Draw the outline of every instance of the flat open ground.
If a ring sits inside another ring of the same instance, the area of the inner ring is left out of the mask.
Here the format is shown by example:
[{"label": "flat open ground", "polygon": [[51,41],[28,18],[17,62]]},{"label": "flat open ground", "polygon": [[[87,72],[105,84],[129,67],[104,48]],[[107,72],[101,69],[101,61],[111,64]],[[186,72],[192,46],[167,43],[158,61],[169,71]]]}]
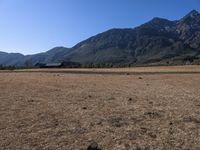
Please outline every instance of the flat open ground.
[{"label": "flat open ground", "polygon": [[0,149],[17,150],[54,150],[58,149],[63,150],[86,150],[92,141],[96,141],[102,150],[153,150],[157,149],[170,150],[176,149],[195,150],[200,150],[200,66],[178,66],[176,67],[156,67],[116,69],[62,69],[34,70],[2,71],[0,74]]}]

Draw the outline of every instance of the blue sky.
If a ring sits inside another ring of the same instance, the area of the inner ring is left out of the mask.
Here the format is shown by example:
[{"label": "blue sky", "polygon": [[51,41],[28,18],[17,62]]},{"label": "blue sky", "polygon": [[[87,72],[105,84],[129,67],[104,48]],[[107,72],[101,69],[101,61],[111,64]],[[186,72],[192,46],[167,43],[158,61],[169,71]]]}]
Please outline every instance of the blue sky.
[{"label": "blue sky", "polygon": [[60,46],[71,47],[81,41],[106,30],[113,28],[132,28],[141,24],[155,17],[163,17],[171,20],[175,20],[180,18],[193,9],[200,11],[200,0],[0,0],[0,51],[13,52],[19,52],[25,54],[31,54],[46,51],[56,46]]}]

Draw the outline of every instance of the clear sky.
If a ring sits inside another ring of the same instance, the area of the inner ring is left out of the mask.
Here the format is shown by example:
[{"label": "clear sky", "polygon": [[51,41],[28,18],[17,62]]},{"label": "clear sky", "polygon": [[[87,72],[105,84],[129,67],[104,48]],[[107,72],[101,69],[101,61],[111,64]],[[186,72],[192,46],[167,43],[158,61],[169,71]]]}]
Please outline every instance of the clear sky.
[{"label": "clear sky", "polygon": [[0,0],[0,51],[13,52],[19,52],[25,54],[31,54],[46,51],[56,46],[60,46],[71,47],[81,41],[106,30],[113,28],[132,28],[141,24],[155,17],[161,17],[173,20],[179,19],[193,9],[200,11],[200,0]]}]

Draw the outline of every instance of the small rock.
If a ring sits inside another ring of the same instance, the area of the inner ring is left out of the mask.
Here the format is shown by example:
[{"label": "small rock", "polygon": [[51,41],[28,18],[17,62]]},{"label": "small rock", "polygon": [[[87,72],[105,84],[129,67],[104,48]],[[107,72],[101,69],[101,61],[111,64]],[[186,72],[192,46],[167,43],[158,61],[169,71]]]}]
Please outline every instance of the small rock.
[{"label": "small rock", "polygon": [[134,99],[130,98],[127,100],[131,101]]},{"label": "small rock", "polygon": [[156,137],[157,139],[157,135],[154,133],[151,132],[147,134],[150,136],[150,137],[155,139]]},{"label": "small rock", "polygon": [[144,79],[141,77],[137,78],[140,79]]},{"label": "small rock", "polygon": [[147,128],[141,127],[141,132],[142,134],[146,134],[148,130]]},{"label": "small rock", "polygon": [[200,104],[196,104],[196,106],[200,107]]},{"label": "small rock", "polygon": [[151,101],[148,103],[151,105],[153,105],[153,102]]},{"label": "small rock", "polygon": [[29,99],[28,102],[34,102],[34,100],[33,99]]},{"label": "small rock", "polygon": [[161,116],[161,114],[157,112],[145,112],[144,115],[149,117],[152,118],[160,118]]},{"label": "small rock", "polygon": [[86,110],[88,108],[86,107],[82,107],[82,109]]},{"label": "small rock", "polygon": [[102,123],[103,122],[99,121],[95,124],[97,125],[101,125]]},{"label": "small rock", "polygon": [[98,144],[95,142],[93,142],[88,146],[87,150],[100,150],[98,148]]}]

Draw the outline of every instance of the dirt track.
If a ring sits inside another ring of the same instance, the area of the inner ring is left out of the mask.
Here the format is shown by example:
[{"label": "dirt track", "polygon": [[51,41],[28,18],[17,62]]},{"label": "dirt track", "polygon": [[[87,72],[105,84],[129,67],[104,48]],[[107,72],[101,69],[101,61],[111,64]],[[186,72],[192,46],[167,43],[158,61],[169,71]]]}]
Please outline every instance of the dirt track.
[{"label": "dirt track", "polygon": [[[102,150],[157,149],[185,149],[200,150],[200,75],[194,72],[200,71],[199,66],[185,67],[160,68],[160,72],[165,72],[161,75],[158,68],[144,68],[139,71],[135,68],[128,71],[123,69],[108,70],[104,70],[106,72],[124,72],[120,75],[102,74],[91,74],[65,73],[60,70],[29,70],[21,70],[21,72],[4,72],[0,74],[0,149],[19,150],[28,149],[59,149],[76,150],[87,149],[88,145],[93,141],[97,142]],[[155,74],[145,74],[145,72],[152,72]],[[170,71],[178,73],[170,74]],[[102,72],[103,70],[98,70],[98,72]],[[78,70],[82,72],[86,70]],[[188,74],[183,72],[191,72]]]}]

